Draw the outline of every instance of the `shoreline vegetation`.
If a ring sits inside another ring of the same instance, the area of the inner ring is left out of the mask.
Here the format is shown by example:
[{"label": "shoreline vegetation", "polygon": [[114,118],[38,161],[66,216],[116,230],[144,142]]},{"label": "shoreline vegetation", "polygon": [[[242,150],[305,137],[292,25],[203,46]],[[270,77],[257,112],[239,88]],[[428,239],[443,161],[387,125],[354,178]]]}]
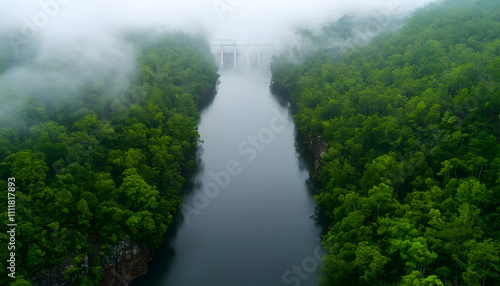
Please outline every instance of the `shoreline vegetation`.
[{"label": "shoreline vegetation", "polygon": [[[311,175],[322,185],[315,198],[330,218],[329,231],[323,238],[323,247],[327,253],[318,285],[497,285],[500,275],[500,2],[491,0],[446,0],[418,9],[404,26],[397,18],[385,32],[362,44],[354,41],[364,19],[347,16],[325,26],[321,31],[299,30],[300,45],[273,59],[271,90],[291,102],[296,128],[315,155],[315,165]],[[11,253],[0,250],[0,285],[82,285],[127,284],[146,272],[154,251],[160,246],[180,207],[185,176],[195,164],[192,150],[200,141],[197,126],[202,107],[213,99],[219,76],[210,48],[204,39],[179,33],[157,35],[140,31],[122,34],[120,40],[135,52],[133,71],[95,70],[80,77],[65,60],[34,61],[38,52],[34,41],[27,44],[21,57],[0,48],[0,81],[5,84],[7,74],[18,67],[45,72],[52,81],[35,82],[36,89],[20,85],[0,86],[1,95],[13,105],[0,119],[0,199],[15,206],[0,211],[5,220],[15,213],[15,229],[4,224],[0,228],[0,245],[8,245],[13,232],[15,245]],[[53,74],[79,77],[73,86]],[[333,43],[358,43],[348,49]],[[7,267],[14,256],[15,274]]]},{"label": "shoreline vegetation", "polygon": [[329,231],[323,238],[323,247],[328,253],[318,285],[497,285],[500,274],[500,124],[499,120],[500,100],[500,4],[494,1],[482,0],[474,1],[442,1],[418,10],[401,29],[383,33],[364,46],[351,48],[343,54],[324,47],[321,43],[344,42],[356,36],[357,23],[347,16],[324,27],[321,32],[300,31],[301,43],[310,44],[309,50],[298,46],[291,52],[274,58],[272,65],[272,88],[287,96],[294,107],[294,121],[299,131],[305,135],[310,147],[321,159],[321,167],[316,177],[321,181],[321,192],[314,198],[325,207],[331,220]]},{"label": "shoreline vegetation", "polygon": [[[137,52],[136,70],[122,95],[117,97],[108,93],[107,85],[112,75],[104,75],[101,79],[85,84],[73,94],[65,94],[71,89],[63,86],[50,89],[58,100],[41,100],[27,93],[18,113],[3,117],[0,132],[0,178],[16,177],[17,248],[15,253],[17,262],[15,283],[8,278],[5,265],[9,254],[4,251],[0,252],[0,284],[25,285],[37,284],[48,285],[65,282],[71,285],[99,285],[104,276],[106,283],[129,281],[144,272],[142,268],[151,259],[152,251],[159,248],[181,202],[181,192],[185,179],[181,173],[190,169],[194,162],[192,148],[198,144],[197,122],[201,97],[210,97],[216,87],[219,75],[206,40],[179,33],[158,36],[146,33],[130,33],[126,38]],[[45,67],[49,71],[54,68],[64,72],[64,62]],[[1,235],[1,245],[5,245],[9,237]],[[12,96],[22,95],[22,91],[12,90]],[[0,196],[7,202],[4,186]],[[7,231],[2,223],[2,234]],[[3,180],[0,185],[7,186],[7,182]],[[10,68],[3,64],[4,72]],[[16,61],[3,60],[4,64]]]}]

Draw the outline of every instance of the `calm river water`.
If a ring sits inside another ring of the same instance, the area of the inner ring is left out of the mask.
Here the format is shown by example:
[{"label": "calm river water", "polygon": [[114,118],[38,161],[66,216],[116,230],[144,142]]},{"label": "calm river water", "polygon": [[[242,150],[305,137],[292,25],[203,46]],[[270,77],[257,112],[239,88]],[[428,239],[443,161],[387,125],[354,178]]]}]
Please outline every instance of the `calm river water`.
[{"label": "calm river water", "polygon": [[199,126],[199,132],[204,143],[200,144],[198,155],[198,169],[187,184],[184,199],[183,216],[178,216],[176,224],[169,232],[163,246],[156,252],[148,274],[134,281],[133,285],[201,286],[238,286],[317,285],[317,275],[314,270],[323,252],[320,246],[320,237],[324,230],[316,217],[316,204],[313,199],[314,189],[309,179],[310,154],[297,137],[288,104],[269,92],[270,72],[262,71],[240,71],[227,69],[221,71],[219,90],[212,103],[203,110]]}]

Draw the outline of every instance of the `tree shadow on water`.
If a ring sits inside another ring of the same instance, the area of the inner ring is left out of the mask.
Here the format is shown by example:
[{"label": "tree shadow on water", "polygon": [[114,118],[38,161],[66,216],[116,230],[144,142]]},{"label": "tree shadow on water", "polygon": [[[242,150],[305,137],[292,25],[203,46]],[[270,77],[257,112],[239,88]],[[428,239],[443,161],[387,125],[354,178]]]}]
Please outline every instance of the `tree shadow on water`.
[{"label": "tree shadow on water", "polygon": [[167,276],[165,274],[171,269],[171,265],[174,260],[175,256],[175,250],[173,246],[173,242],[175,241],[179,227],[182,223],[181,215],[178,213],[174,215],[174,223],[168,227],[167,231],[164,237],[164,241],[160,247],[160,248],[155,251],[154,256],[152,260],[148,265],[148,270],[147,274],[140,277],[134,280],[129,284],[130,286],[153,285],[162,285],[162,279]]},{"label": "tree shadow on water", "polygon": [[200,187],[201,186],[201,182],[198,175],[203,174],[205,167],[205,163],[201,160],[204,150],[202,144],[204,143],[200,143],[193,148],[190,155],[195,159],[194,164],[189,170],[185,170],[182,175],[186,180],[183,186],[181,193],[184,197]]},{"label": "tree shadow on water", "polygon": [[[168,276],[165,274],[168,273],[175,258],[175,252],[174,243],[176,240],[179,228],[183,225],[184,221],[182,213],[182,203],[173,218],[173,223],[169,225],[164,237],[164,241],[161,245],[159,249],[155,250],[154,256],[152,260],[148,265],[148,270],[147,274],[132,281],[130,286],[153,285],[163,285],[162,279]],[[204,162],[201,160],[204,150],[202,146],[198,145],[193,148],[190,155],[194,156],[195,162],[191,169],[182,171],[182,175],[186,180],[183,186],[181,193],[184,198],[190,194],[195,190],[201,188],[201,182],[198,178],[198,175],[203,173],[204,169]]]},{"label": "tree shadow on water", "polygon": [[214,100],[218,92],[218,90],[220,83],[220,79],[218,79],[215,87],[206,93],[201,96],[198,102],[198,109],[201,115],[208,107],[210,107]]},{"label": "tree shadow on water", "polygon": [[[302,170],[306,170],[309,172],[309,176],[305,183],[309,195],[313,197],[318,194],[321,188],[321,183],[315,179],[314,175],[315,167],[315,157],[313,153],[305,142],[305,138],[299,131],[295,130],[295,147],[298,160],[299,168]],[[328,231],[328,228],[330,223],[330,219],[326,213],[326,208],[318,203],[315,208],[315,211],[311,218],[314,219],[316,225],[320,227],[321,231],[321,235],[325,235]]]}]

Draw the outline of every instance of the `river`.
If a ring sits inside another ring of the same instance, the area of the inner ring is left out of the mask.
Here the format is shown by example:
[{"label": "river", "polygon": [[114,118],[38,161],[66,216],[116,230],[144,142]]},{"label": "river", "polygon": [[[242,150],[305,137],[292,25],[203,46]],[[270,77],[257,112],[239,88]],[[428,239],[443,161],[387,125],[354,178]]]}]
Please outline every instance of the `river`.
[{"label": "river", "polygon": [[132,285],[205,286],[236,286],[317,285],[317,275],[315,268],[322,260],[321,238],[324,228],[318,221],[313,185],[309,179],[310,154],[297,138],[288,103],[274,95],[269,91],[270,71],[222,69],[218,92],[211,104],[202,110],[199,131],[202,140],[197,157],[197,170],[186,186],[182,216],[177,216],[176,225],[171,228],[162,247],[157,251],[150,265],[148,274],[136,280]]}]

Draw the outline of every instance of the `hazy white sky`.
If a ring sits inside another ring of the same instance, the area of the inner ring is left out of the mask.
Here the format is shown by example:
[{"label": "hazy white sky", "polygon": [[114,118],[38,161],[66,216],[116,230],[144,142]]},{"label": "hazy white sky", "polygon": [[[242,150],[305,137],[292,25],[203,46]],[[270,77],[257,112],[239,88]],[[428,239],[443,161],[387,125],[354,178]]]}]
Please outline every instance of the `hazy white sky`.
[{"label": "hazy white sky", "polygon": [[[68,91],[66,96],[70,96],[87,80],[99,79],[102,73],[113,74],[112,85],[117,89],[108,91],[114,94],[121,94],[121,88],[125,88],[130,75],[135,69],[135,53],[130,44],[117,36],[117,32],[130,28],[144,28],[166,30],[181,30],[206,36],[208,40],[235,38],[261,42],[270,41],[288,44],[294,41],[293,34],[296,28],[317,28],[326,22],[335,20],[342,16],[353,12],[364,13],[370,20],[384,14],[385,20],[403,17],[414,8],[432,0],[341,0],[154,0],[0,0],[0,49],[11,49],[17,57],[24,58],[24,51],[30,51],[34,57],[20,66],[13,67],[0,76],[0,122],[3,115],[14,113],[16,104],[20,104],[25,96],[34,96],[42,100],[52,94],[52,86],[59,86]],[[61,70],[49,71],[43,68],[58,63],[64,63],[65,69]],[[11,94],[10,90],[16,90],[16,95]]]},{"label": "hazy white sky", "polygon": [[[328,20],[333,20],[353,10],[360,11],[375,15],[382,13],[398,16],[430,0],[352,0],[348,1],[328,0],[161,0],[132,1],[128,0],[25,0],[21,1],[7,0],[0,0],[0,34],[8,29],[25,27],[28,20],[38,28],[37,36],[63,37],[69,40],[74,37],[92,37],[102,33],[113,32],[118,28],[154,25],[185,30],[191,32],[202,32],[212,38],[275,38],[290,31],[294,26],[315,26]],[[48,19],[44,18],[43,14],[49,15]]]}]

